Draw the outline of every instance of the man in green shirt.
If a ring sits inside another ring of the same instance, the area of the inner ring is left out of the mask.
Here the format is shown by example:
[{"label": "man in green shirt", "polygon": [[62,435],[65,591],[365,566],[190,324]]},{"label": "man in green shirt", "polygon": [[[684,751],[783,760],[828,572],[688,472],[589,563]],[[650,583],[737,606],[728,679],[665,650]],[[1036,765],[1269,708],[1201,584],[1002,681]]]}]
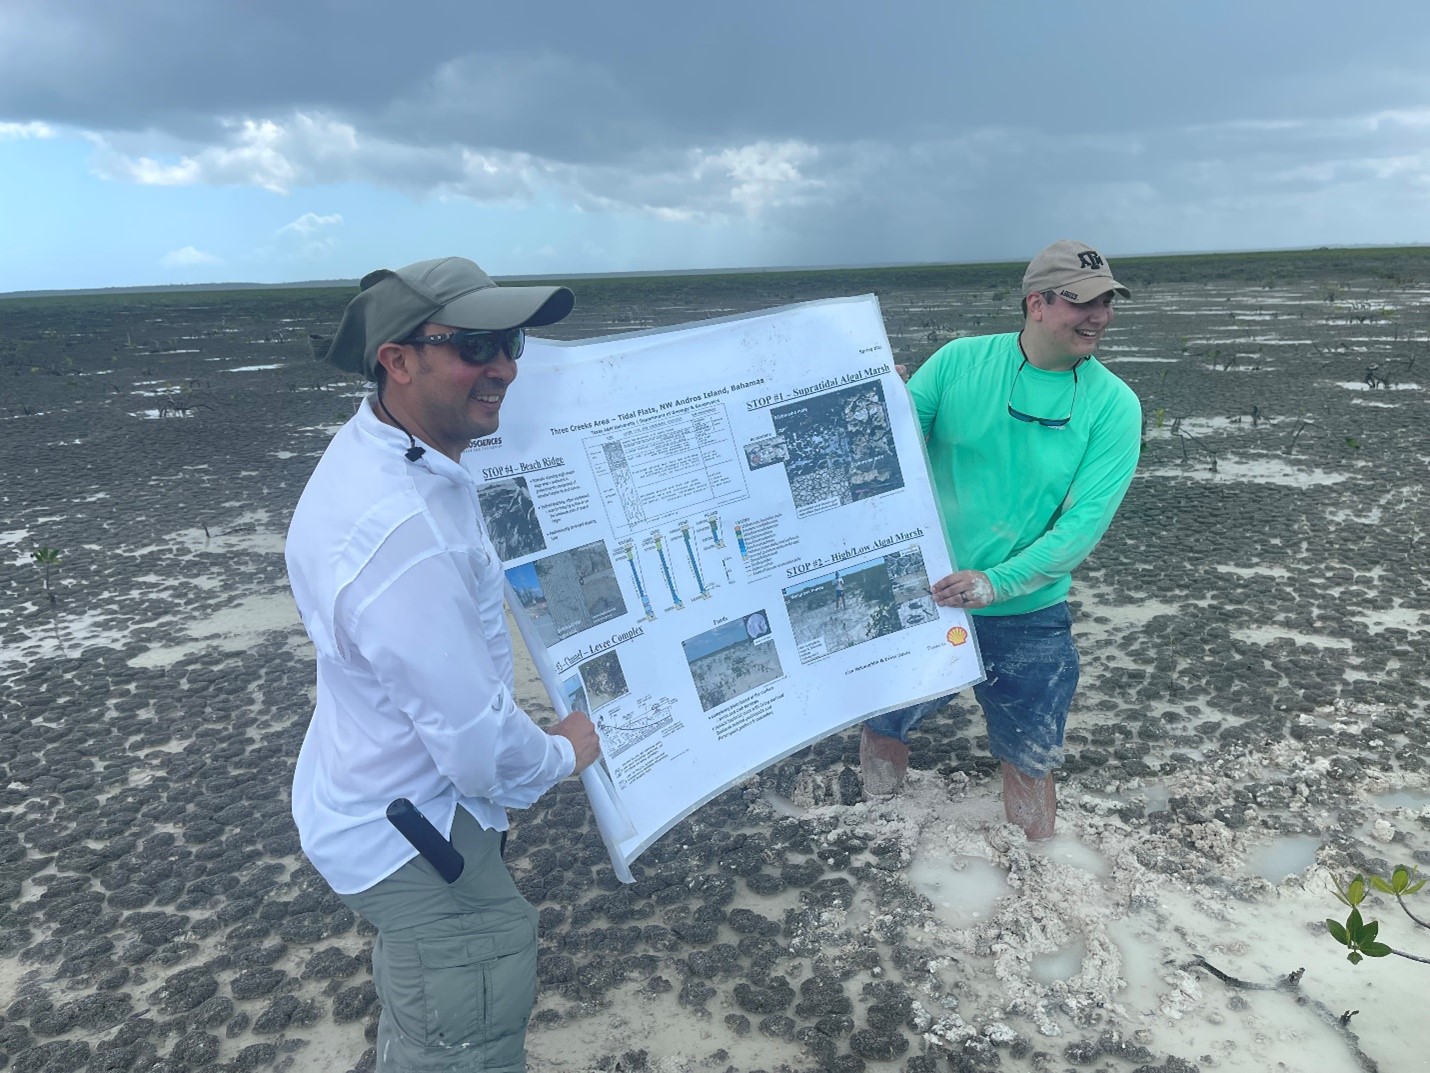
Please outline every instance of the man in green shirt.
[{"label": "man in green shirt", "polygon": [[[1032,839],[1052,837],[1056,810],[1053,770],[1062,764],[1064,728],[1079,673],[1066,598],[1072,570],[1089,554],[1107,529],[1131,481],[1140,450],[1141,408],[1133,391],[1092,355],[1114,317],[1114,295],[1130,296],[1098,252],[1082,243],[1062,240],[1041,251],[1029,265],[1022,281],[1024,324],[1020,332],[952,340],[925,362],[908,382],[927,446],[947,533],[958,569],[932,586],[937,603],[972,612],[987,678],[974,689],[988,725],[991,752],[1002,761],[1005,814]],[[861,738],[861,769],[868,794],[895,792],[908,768],[908,733],[947,697],[876,717],[865,724]]]}]

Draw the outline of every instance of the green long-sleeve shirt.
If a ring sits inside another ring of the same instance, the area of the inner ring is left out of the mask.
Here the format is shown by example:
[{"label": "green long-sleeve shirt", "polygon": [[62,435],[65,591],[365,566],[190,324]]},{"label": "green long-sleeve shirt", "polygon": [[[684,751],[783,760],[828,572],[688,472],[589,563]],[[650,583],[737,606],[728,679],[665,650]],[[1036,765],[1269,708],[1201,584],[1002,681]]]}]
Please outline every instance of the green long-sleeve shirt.
[{"label": "green long-sleeve shirt", "polygon": [[[958,568],[985,571],[994,587],[995,603],[978,614],[1005,615],[1025,613],[1053,605],[1067,596],[1071,571],[1090,553],[1107,529],[1133,477],[1140,447],[1141,406],[1130,388],[1092,356],[1077,367],[1076,399],[1073,372],[1049,372],[1023,362],[1016,333],[952,340],[926,361],[908,383],[927,444],[937,494]],[[1012,390],[1012,405],[1023,413],[1056,420],[1072,413],[1068,424],[1058,429],[1017,420],[1007,413]]]}]

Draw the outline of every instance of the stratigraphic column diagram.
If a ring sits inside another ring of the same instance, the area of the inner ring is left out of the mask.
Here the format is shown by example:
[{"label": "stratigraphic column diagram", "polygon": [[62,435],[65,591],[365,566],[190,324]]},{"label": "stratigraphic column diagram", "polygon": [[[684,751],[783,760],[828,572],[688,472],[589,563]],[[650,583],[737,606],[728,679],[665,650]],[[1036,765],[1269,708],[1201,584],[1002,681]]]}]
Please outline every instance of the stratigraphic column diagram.
[{"label": "stratigraphic column diagram", "polygon": [[618,440],[601,444],[609,472],[616,489],[628,525],[634,525],[646,519],[646,513],[639,489],[634,480],[624,447]]},{"label": "stratigraphic column diagram", "polygon": [[619,555],[625,558],[630,568],[637,591],[645,613],[644,620],[653,620],[655,617],[652,606],[637,563],[637,558],[633,544],[629,541],[623,541],[619,546]]},{"label": "stratigraphic column diagram", "polygon": [[713,546],[717,548],[722,548],[725,546],[721,532],[720,518],[717,514],[712,514],[705,519],[709,527]]},{"label": "stratigraphic column diagram", "polygon": [[663,574],[675,609],[682,609],[683,605],[675,585],[670,563],[666,554],[663,537],[656,531],[652,536]]},{"label": "stratigraphic column diagram", "polygon": [[701,598],[708,598],[709,594],[699,563],[689,524],[681,523],[680,534],[683,541],[692,572]]}]

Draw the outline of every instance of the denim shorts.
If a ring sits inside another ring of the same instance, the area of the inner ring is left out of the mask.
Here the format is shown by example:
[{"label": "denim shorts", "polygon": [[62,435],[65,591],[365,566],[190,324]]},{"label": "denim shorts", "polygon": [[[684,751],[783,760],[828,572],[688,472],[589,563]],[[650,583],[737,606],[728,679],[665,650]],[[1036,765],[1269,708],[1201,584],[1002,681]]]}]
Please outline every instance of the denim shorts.
[{"label": "denim shorts", "polygon": [[[987,679],[973,689],[985,716],[992,755],[1031,777],[1041,778],[1063,763],[1063,743],[1068,711],[1079,680],[1080,662],[1071,634],[1071,614],[1066,601],[1037,611],[1011,616],[974,616],[974,626]],[[889,712],[865,722],[873,732],[905,742],[918,723],[952,699],[952,695]]]}]

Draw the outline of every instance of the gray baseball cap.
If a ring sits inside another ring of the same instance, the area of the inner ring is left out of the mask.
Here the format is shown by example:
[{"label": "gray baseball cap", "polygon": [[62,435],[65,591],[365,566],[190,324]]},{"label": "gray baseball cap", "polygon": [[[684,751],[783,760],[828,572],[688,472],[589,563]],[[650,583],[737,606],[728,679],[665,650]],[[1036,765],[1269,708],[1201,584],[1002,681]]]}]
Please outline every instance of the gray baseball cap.
[{"label": "gray baseball cap", "polygon": [[1035,292],[1053,291],[1070,302],[1078,303],[1090,301],[1110,291],[1115,291],[1125,298],[1131,298],[1131,292],[1113,278],[1109,265],[1096,250],[1086,244],[1072,240],[1059,240],[1038,253],[1029,264],[1023,278],[1022,293],[1024,297]]},{"label": "gray baseball cap", "polygon": [[333,338],[310,336],[315,354],[344,370],[374,376],[377,349],[386,342],[400,342],[426,321],[457,328],[492,331],[550,325],[564,319],[574,306],[574,296],[568,288],[556,286],[500,287],[473,261],[456,256],[417,262],[397,270],[378,269],[361,278],[359,294],[350,301]]}]

